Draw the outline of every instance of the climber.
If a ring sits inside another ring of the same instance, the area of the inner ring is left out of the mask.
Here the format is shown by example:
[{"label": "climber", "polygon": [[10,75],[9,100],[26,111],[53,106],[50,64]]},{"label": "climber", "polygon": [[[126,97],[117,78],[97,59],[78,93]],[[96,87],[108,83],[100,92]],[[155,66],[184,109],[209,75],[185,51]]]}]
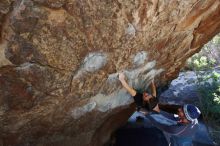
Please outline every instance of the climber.
[{"label": "climber", "polygon": [[[147,93],[145,92],[142,94],[137,92],[136,90],[129,86],[125,79],[125,75],[123,73],[119,73],[119,79],[123,86],[133,97],[137,106],[146,108],[146,105],[150,105],[148,107],[152,112],[146,115],[146,118],[150,120],[150,121],[154,126],[167,133],[171,136],[166,140],[175,139],[173,138],[174,136],[176,140],[177,139],[181,137],[184,138],[192,137],[195,133],[198,127],[198,122],[197,118],[199,117],[201,113],[199,109],[195,106],[190,104],[180,105],[177,106],[177,109],[175,114],[173,113],[167,112],[167,110],[161,107],[160,109],[160,104],[158,104],[158,99],[156,96],[156,88],[153,80],[151,83],[151,86],[152,94]],[[172,145],[175,143],[173,142],[170,144]]]},{"label": "climber", "polygon": [[[119,73],[119,79],[125,89],[128,91],[131,96],[133,96],[137,109],[137,111],[143,111],[147,110],[148,111],[152,111],[152,110],[160,112],[159,111],[158,102],[158,98],[155,96],[157,95],[156,91],[156,87],[153,79],[153,81],[152,81],[150,85],[151,89],[151,94],[150,94],[147,92],[140,93],[136,91],[136,90],[129,86],[127,82],[125,80],[125,75],[123,73]],[[144,113],[146,113],[145,111]]]}]

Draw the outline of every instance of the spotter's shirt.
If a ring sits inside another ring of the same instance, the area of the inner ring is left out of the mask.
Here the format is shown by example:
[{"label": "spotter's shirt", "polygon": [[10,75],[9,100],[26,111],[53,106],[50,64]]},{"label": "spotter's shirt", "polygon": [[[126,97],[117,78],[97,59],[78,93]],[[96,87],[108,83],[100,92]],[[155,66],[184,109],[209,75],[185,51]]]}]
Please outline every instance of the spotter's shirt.
[{"label": "spotter's shirt", "polygon": [[146,115],[146,119],[147,117],[155,127],[159,128],[159,129],[168,133],[172,135],[174,135],[178,137],[192,137],[194,135],[198,128],[198,120],[196,120],[193,122],[188,124],[184,124],[178,123],[179,119],[180,118],[175,117],[174,114],[171,114],[164,111],[160,111],[159,113],[154,112],[150,114]]}]

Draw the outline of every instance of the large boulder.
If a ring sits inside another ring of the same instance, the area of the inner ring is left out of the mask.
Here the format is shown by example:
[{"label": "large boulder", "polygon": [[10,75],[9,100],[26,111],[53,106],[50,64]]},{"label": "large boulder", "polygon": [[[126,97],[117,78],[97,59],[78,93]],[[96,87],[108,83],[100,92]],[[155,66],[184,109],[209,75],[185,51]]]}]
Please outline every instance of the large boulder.
[{"label": "large boulder", "polygon": [[123,0],[23,0],[0,0],[0,145],[8,146],[21,145],[42,145],[65,146],[74,145],[78,146],[93,145],[102,145],[108,140],[112,132],[125,122],[133,111],[132,100],[123,88],[117,78],[117,73],[124,70],[129,84],[135,88],[146,89],[150,81],[155,77],[158,85],[162,85],[176,77],[187,58],[200,50],[205,43],[220,31],[220,0],[181,0],[177,1],[171,0],[135,0],[129,1]]},{"label": "large boulder", "polygon": [[198,98],[201,98],[198,91],[198,82],[196,74],[196,72],[192,71],[188,71],[184,72],[180,72],[178,78],[175,79],[170,83],[169,88],[160,95],[160,101],[161,103],[178,105],[182,105],[186,103],[197,104],[199,104],[200,99]]}]

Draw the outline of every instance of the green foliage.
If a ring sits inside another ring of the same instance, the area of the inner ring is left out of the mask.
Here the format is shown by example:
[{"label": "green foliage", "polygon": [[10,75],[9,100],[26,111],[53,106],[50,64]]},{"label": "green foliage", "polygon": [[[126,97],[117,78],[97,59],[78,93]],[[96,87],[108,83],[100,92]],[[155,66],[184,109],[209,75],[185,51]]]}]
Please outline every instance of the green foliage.
[{"label": "green foliage", "polygon": [[213,41],[214,44],[220,44],[220,34],[219,34],[215,36],[212,41]]},{"label": "green foliage", "polygon": [[220,113],[220,93],[219,95],[220,88],[220,84],[216,78],[216,76],[219,76],[220,74],[216,73],[215,74],[215,75],[213,74],[208,77],[204,77],[204,79],[203,81],[201,80],[198,82],[199,92],[202,98],[201,97],[201,102],[200,102],[202,110],[203,115],[206,121],[211,120],[215,121],[219,119]]},{"label": "green foliage", "polygon": [[208,59],[207,57],[200,54],[195,54],[194,56],[190,58],[187,62],[187,66],[193,70],[199,71],[203,70],[207,70],[214,67],[216,64],[216,60],[214,58]]},{"label": "green foliage", "polygon": [[204,118],[207,120],[211,118],[212,120],[216,120],[217,117],[220,116],[220,94],[219,96],[220,90],[220,74],[217,72],[213,70],[213,66],[212,66],[214,61],[208,61],[208,59],[206,57],[202,56],[200,58],[198,57],[195,59],[194,60],[193,65],[196,73],[197,79],[197,84],[199,92],[202,98],[201,99],[201,106]]},{"label": "green foliage", "polygon": [[189,59],[187,60],[186,64],[186,68],[188,68],[190,70],[209,70],[214,67],[217,67],[220,63],[220,34],[219,34],[215,36],[211,41],[204,45],[200,52],[194,55]]},{"label": "green foliage", "polygon": [[212,137],[215,142],[220,144],[220,140],[218,134],[219,136],[220,130],[220,87],[220,74],[214,71],[208,74],[204,75],[204,73],[203,71],[201,75],[200,73],[202,72],[197,71],[198,76],[198,80],[197,84],[199,93],[201,97],[200,100],[200,108],[202,112],[203,117],[207,124],[213,128],[214,130],[215,128],[215,132],[211,131],[210,132],[210,133]]}]

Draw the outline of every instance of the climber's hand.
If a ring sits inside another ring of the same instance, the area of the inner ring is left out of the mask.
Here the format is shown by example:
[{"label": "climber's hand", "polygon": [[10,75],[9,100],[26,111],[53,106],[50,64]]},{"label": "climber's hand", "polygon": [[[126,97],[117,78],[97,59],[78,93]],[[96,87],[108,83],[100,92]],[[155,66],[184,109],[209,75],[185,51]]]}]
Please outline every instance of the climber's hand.
[{"label": "climber's hand", "polygon": [[123,74],[122,72],[118,74],[118,77],[121,82],[124,81],[125,81],[125,77],[124,72]]}]

